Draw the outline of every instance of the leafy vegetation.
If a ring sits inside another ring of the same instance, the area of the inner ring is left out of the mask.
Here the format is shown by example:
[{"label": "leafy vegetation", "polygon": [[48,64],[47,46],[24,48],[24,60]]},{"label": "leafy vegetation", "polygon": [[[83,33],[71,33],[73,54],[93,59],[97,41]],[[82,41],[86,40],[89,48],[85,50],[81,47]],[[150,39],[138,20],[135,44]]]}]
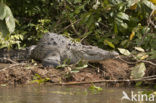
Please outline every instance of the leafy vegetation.
[{"label": "leafy vegetation", "polygon": [[[62,34],[73,38],[77,41],[87,44],[95,45],[101,48],[108,49],[124,48],[132,51],[136,47],[141,47],[149,54],[149,58],[156,59],[156,24],[155,26],[156,20],[156,16],[155,18],[156,12],[156,4],[155,0],[20,0],[14,1],[4,0],[0,0],[0,33],[1,31],[0,47],[23,47],[28,46],[34,44],[41,38],[44,33],[50,31]],[[17,25],[15,30],[15,21]]]},{"label": "leafy vegetation", "polygon": [[97,86],[93,84],[89,87],[89,89],[92,93],[96,94],[102,91],[103,89],[102,88]]},{"label": "leafy vegetation", "polygon": [[36,83],[41,84],[46,82],[50,80],[50,78],[42,78],[39,74],[35,74],[35,77],[34,75],[32,83]]}]

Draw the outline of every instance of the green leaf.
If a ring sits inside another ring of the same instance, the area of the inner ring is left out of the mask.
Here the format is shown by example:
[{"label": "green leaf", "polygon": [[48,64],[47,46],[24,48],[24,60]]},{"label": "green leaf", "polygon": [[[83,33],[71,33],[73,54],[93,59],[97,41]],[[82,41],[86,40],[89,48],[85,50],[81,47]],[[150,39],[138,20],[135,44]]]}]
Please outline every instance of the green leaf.
[{"label": "green leaf", "polygon": [[143,82],[141,81],[140,81],[136,83],[136,87],[137,87],[141,86]]},{"label": "green leaf", "polygon": [[83,69],[88,67],[88,62],[86,61],[81,60],[74,66],[76,67],[71,70],[72,74],[74,71],[76,73]]},{"label": "green leaf", "polygon": [[104,40],[104,44],[105,43],[110,46],[110,47],[115,48],[114,44],[111,42],[107,40]]},{"label": "green leaf", "polygon": [[1,3],[0,3],[0,20],[2,20],[6,17],[5,4]]},{"label": "green leaf", "polygon": [[125,29],[129,28],[128,27],[127,23],[122,22],[120,25]]},{"label": "green leaf", "polygon": [[118,28],[116,23],[114,23],[114,33],[117,34],[118,34]]},{"label": "green leaf", "polygon": [[5,23],[5,21],[1,21],[0,19],[0,34],[1,32],[3,36],[7,36],[5,35],[9,34],[9,32]]},{"label": "green leaf", "polygon": [[156,59],[156,50],[154,50],[150,52],[150,56],[151,54],[150,58],[152,59]]},{"label": "green leaf", "polygon": [[117,15],[117,17],[123,20],[128,20],[129,22],[129,15],[125,14],[127,13],[119,12]]},{"label": "green leaf", "polygon": [[74,68],[77,70],[80,70],[88,67],[88,65],[86,64],[83,65],[79,67]]},{"label": "green leaf", "polygon": [[130,7],[134,5],[140,1],[141,0],[128,0],[128,7]]},{"label": "green leaf", "polygon": [[88,88],[88,89],[94,93],[96,94],[97,93],[102,91],[103,89],[102,88],[97,86],[93,84]]},{"label": "green leaf", "polygon": [[126,56],[130,56],[131,54],[127,49],[119,48],[118,47],[119,52],[124,55]]},{"label": "green leaf", "polygon": [[[125,23],[122,19],[118,18],[115,18],[115,21],[118,26],[119,27],[117,28],[121,30],[129,28],[128,27],[127,23]],[[123,28],[124,29],[122,29],[122,28]]]},{"label": "green leaf", "polygon": [[14,32],[15,28],[15,19],[11,16],[9,16],[5,18],[5,21],[8,29],[10,33]]},{"label": "green leaf", "polygon": [[156,6],[151,2],[147,0],[143,0],[142,2],[148,7],[153,10],[156,10]]},{"label": "green leaf", "polygon": [[94,26],[95,26],[94,23],[95,25],[95,20],[94,15],[91,15],[88,20],[87,27],[91,29],[93,25]]},{"label": "green leaf", "polygon": [[71,70],[71,73],[78,73],[80,71],[78,70],[75,69]]},{"label": "green leaf", "polygon": [[150,31],[150,28],[146,26],[145,26],[142,31],[145,35],[146,34]]},{"label": "green leaf", "polygon": [[60,65],[56,67],[57,69],[64,68],[68,66],[67,64],[63,64],[61,65]]},{"label": "green leaf", "polygon": [[133,79],[137,79],[142,78],[145,74],[146,68],[144,63],[139,63],[141,64],[137,64],[134,68],[133,66],[131,73],[131,78]]},{"label": "green leaf", "polygon": [[74,0],[75,5],[77,3],[81,3],[83,1],[81,0]]},{"label": "green leaf", "polygon": [[14,32],[15,28],[15,20],[11,11],[9,7],[8,6],[4,7],[6,8],[6,16],[5,21],[8,29],[10,33]]},{"label": "green leaf", "polygon": [[4,21],[1,21],[0,26],[0,32],[4,35],[6,35],[10,33],[14,32],[15,28],[15,20],[12,13],[10,9],[7,5],[3,4],[1,4],[0,7],[0,13],[1,11],[0,15],[0,19],[5,19],[5,23]]},{"label": "green leaf", "polygon": [[84,9],[84,5],[82,5],[75,8],[77,9],[73,12],[76,14],[79,14],[82,9]]}]

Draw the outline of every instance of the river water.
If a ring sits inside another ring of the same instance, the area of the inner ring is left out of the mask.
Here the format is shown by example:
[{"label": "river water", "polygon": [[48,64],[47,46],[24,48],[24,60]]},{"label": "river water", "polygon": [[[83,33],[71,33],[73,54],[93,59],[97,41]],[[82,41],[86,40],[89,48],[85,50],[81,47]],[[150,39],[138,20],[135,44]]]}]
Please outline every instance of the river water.
[{"label": "river water", "polygon": [[[149,89],[131,88],[110,88],[101,85],[100,87],[104,89],[103,90],[99,92],[94,92],[88,89],[90,87],[88,86],[83,85],[81,86],[67,86],[49,85],[28,85],[26,86],[8,87],[4,87],[0,86],[0,103],[156,103],[156,100],[152,101],[154,102],[149,102],[145,101],[146,98],[143,98],[144,100],[143,102],[134,102],[131,100],[127,100],[125,99],[121,100],[124,94],[123,95],[123,91],[125,93],[131,98],[132,94],[137,95],[137,96],[134,101],[136,100],[138,101],[139,100],[138,96],[139,98],[138,92],[141,91],[149,91]],[[2,64],[0,64],[0,69],[1,69],[10,65],[6,64],[8,65]],[[156,97],[154,98],[155,100],[156,98]]]},{"label": "river water", "polygon": [[[121,101],[122,96],[123,98],[123,91],[129,95],[127,96],[130,96],[132,91],[135,91],[136,94],[138,91],[142,91],[144,89],[124,88],[109,88],[103,87],[103,90],[100,92],[96,92],[96,93],[89,90],[88,91],[88,86],[65,86],[47,85],[41,85],[36,86],[28,85],[29,86],[11,87],[0,87],[0,103],[141,103],[139,102],[134,102],[127,100],[123,100]],[[140,102],[143,103],[148,103],[146,102]],[[151,103],[156,103],[154,102],[148,102]]]}]

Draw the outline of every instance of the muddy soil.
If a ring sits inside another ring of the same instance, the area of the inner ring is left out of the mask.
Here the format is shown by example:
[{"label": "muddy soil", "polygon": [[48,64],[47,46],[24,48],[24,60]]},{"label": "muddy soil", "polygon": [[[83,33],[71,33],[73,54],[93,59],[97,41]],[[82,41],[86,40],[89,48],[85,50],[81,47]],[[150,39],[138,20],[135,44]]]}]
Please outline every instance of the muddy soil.
[{"label": "muddy soil", "polygon": [[[11,64],[2,68],[0,68],[0,85],[10,85],[29,84],[34,83],[34,81],[38,82],[42,82],[41,83],[46,81],[51,83],[60,84],[66,84],[71,83],[75,84],[82,83],[89,83],[99,81],[105,81],[106,79],[107,83],[110,79],[114,84],[118,83],[114,80],[125,80],[130,79],[130,73],[132,65],[128,65],[128,64],[124,62],[119,60],[110,59],[108,60],[101,61],[99,62],[89,63],[89,66],[86,68],[80,70],[79,72],[75,73],[71,72],[71,68],[68,67],[59,69],[51,68],[45,68],[40,65],[40,64],[36,66],[29,63],[23,63],[15,64]],[[156,74],[156,67],[152,66],[147,64],[147,67],[146,76],[152,75]]]}]

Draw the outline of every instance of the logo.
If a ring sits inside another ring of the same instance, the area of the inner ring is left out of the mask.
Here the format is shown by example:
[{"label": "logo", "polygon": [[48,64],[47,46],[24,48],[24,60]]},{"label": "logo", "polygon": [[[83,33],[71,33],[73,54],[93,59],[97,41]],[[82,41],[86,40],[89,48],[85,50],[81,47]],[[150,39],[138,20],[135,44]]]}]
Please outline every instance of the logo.
[{"label": "logo", "polygon": [[144,94],[143,92],[139,91],[138,93],[134,93],[132,90],[129,96],[124,90],[123,93],[122,91],[123,97],[121,98],[122,102],[123,100],[136,101],[147,101],[151,102],[154,101],[155,97],[155,95],[151,93],[152,94]]}]

